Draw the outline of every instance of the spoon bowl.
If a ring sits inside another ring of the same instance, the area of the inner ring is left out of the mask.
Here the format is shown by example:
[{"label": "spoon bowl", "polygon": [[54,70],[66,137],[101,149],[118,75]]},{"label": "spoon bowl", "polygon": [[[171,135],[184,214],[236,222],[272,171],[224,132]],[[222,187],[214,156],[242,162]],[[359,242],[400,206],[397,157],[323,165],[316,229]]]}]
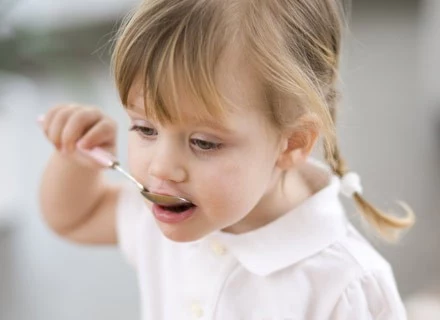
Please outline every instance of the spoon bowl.
[{"label": "spoon bowl", "polygon": [[153,193],[150,192],[145,189],[141,191],[141,193],[145,198],[152,202],[162,206],[175,206],[192,205],[192,203],[184,198],[171,196],[161,195]]}]

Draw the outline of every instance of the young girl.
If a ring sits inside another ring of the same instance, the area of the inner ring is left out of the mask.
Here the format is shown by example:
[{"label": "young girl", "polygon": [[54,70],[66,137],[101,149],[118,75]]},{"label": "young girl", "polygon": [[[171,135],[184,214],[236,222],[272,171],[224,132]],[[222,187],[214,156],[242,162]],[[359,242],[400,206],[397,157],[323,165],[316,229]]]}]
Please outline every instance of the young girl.
[{"label": "young girl", "polygon": [[[75,242],[95,244],[118,244],[138,273],[143,319],[295,320],[352,319],[405,319],[405,312],[389,265],[348,222],[338,196],[340,192],[353,198],[364,217],[384,236],[389,238],[414,223],[410,210],[406,218],[392,217],[377,210],[364,199],[358,175],[348,170],[339,152],[335,134],[338,64],[341,42],[341,10],[338,0],[150,0],[143,2],[124,23],[118,36],[113,58],[115,77],[122,102],[132,123],[129,139],[129,167],[133,176],[152,192],[191,200],[191,205],[180,209],[151,204],[129,185],[110,185],[102,176],[103,168],[77,150],[101,147],[115,154],[116,123],[96,109],[77,105],[64,105],[53,108],[46,115],[43,125],[48,138],[57,148],[44,173],[41,188],[41,206],[45,220],[60,235]],[[324,144],[326,165],[308,156],[321,136]]]}]

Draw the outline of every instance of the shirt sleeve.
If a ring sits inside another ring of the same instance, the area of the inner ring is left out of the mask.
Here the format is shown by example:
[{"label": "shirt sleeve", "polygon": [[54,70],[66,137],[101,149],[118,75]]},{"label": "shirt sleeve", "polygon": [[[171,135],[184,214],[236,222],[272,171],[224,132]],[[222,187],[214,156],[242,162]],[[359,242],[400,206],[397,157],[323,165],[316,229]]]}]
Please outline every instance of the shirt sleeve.
[{"label": "shirt sleeve", "polygon": [[340,297],[330,319],[335,320],[347,320],[351,319],[364,320],[403,320],[407,319],[405,310],[397,289],[391,270],[387,271],[382,270],[379,272],[371,272],[366,274],[359,279],[355,280],[349,284]]},{"label": "shirt sleeve", "polygon": [[137,189],[135,189],[132,185],[124,184],[121,189],[118,200],[116,211],[116,227],[118,243],[119,248],[129,264],[135,268],[137,264],[137,240],[140,232],[138,231],[143,210],[145,210],[145,205]]}]

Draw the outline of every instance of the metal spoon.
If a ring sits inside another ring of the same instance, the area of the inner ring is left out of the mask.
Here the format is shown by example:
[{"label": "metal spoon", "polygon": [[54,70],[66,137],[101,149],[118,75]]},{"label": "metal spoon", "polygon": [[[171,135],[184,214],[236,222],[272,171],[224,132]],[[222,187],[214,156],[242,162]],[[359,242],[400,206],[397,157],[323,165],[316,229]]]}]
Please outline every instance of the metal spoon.
[{"label": "metal spoon", "polygon": [[[187,205],[192,204],[189,200],[183,199],[185,198],[157,194],[149,192],[147,189],[132,176],[120,167],[119,161],[116,160],[113,155],[102,149],[98,147],[89,150],[87,149],[78,148],[79,151],[88,156],[92,158],[99,163],[104,166],[118,171],[135,184],[139,188],[142,195],[147,199],[156,204],[164,206],[174,206]],[[42,115],[37,118],[37,122],[42,125],[44,121],[44,115]]]},{"label": "metal spoon", "polygon": [[147,189],[132,176],[120,167],[119,161],[115,160],[113,155],[102,149],[98,147],[88,150],[79,148],[78,150],[97,161],[99,163],[107,167],[118,171],[135,184],[140,190],[142,195],[147,199],[156,204],[164,206],[177,206],[181,205],[192,204],[191,202],[183,198],[179,197],[164,195],[157,194],[149,192]]}]

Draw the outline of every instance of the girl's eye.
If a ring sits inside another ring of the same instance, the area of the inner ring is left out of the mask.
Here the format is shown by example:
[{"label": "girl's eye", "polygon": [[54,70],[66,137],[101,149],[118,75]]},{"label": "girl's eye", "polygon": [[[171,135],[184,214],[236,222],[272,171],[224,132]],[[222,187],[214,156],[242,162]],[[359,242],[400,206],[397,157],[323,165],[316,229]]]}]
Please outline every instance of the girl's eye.
[{"label": "girl's eye", "polygon": [[192,139],[191,142],[193,145],[200,149],[205,151],[214,150],[220,149],[222,145],[220,144],[222,143],[216,143],[198,139]]},{"label": "girl's eye", "polygon": [[[204,140],[198,139],[191,139],[190,141],[192,145],[203,151],[210,151],[219,149],[223,146],[222,145],[221,143],[216,143]],[[156,129],[149,127],[136,125],[132,125],[132,127],[128,130],[130,131],[134,131],[138,133],[142,138],[151,138],[157,135],[158,135],[158,133]]]},{"label": "girl's eye", "polygon": [[133,125],[130,129],[130,131],[134,131],[139,133],[141,135],[147,137],[149,137],[157,135],[157,130],[153,128],[141,126],[135,125]]}]

